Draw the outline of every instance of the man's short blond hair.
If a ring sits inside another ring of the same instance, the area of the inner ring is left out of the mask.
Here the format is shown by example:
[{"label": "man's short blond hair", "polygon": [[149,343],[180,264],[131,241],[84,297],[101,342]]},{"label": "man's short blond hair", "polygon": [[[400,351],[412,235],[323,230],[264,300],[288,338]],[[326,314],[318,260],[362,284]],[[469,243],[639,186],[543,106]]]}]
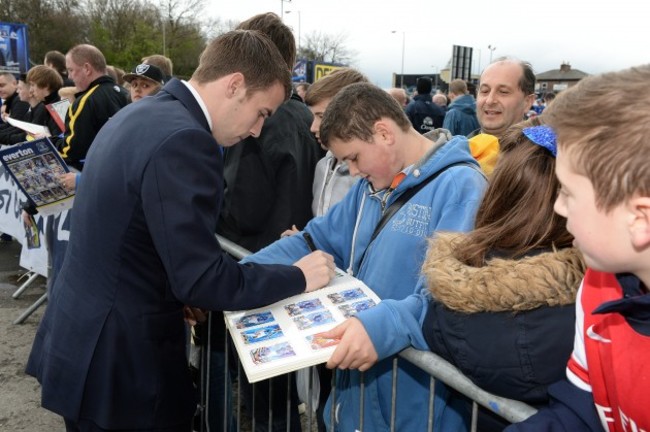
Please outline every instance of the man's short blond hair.
[{"label": "man's short blond hair", "polygon": [[468,89],[467,84],[464,80],[460,79],[455,79],[450,82],[449,87],[449,93],[452,93],[456,95],[463,95],[468,94]]},{"label": "man's short blond hair", "polygon": [[101,74],[105,74],[107,65],[103,53],[95,46],[87,44],[80,44],[70,49],[67,54],[76,65],[88,64],[97,72]]},{"label": "man's short blond hair", "polygon": [[584,175],[593,183],[598,208],[608,211],[636,195],[650,197],[650,177],[647,172],[650,164],[650,64],[615,72],[583,78],[577,85],[561,92],[543,113],[545,120],[557,133],[558,146],[561,152],[568,152],[573,158],[573,170]]}]

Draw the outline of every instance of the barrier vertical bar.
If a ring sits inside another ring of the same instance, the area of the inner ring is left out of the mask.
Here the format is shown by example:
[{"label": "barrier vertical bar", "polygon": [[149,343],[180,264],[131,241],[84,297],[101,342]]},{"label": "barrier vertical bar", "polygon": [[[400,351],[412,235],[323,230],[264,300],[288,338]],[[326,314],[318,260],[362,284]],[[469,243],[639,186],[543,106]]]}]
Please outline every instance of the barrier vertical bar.
[{"label": "barrier vertical bar", "polygon": [[475,432],[477,431],[478,413],[478,407],[477,402],[473,401],[472,406],[471,430],[471,432]]},{"label": "barrier vertical bar", "polygon": [[270,378],[269,383],[269,387],[268,408],[269,406],[268,415],[268,430],[271,431],[273,430],[272,426],[273,416],[272,401],[273,403],[273,386],[274,380]]},{"label": "barrier vertical bar", "polygon": [[434,396],[435,384],[435,380],[432,375],[430,378],[429,390],[430,392],[429,396],[428,415],[428,421],[427,432],[433,432],[434,414]]},{"label": "barrier vertical bar", "polygon": [[[237,364],[237,432],[241,431],[242,416],[241,409],[242,402],[241,391],[241,379],[242,373],[241,362],[238,361]],[[254,424],[253,429],[254,431]]]},{"label": "barrier vertical bar", "polygon": [[360,372],[360,411],[359,428],[359,432],[363,432],[364,424],[364,416],[365,412],[364,408],[365,402],[365,372]]},{"label": "barrier vertical bar", "polygon": [[331,381],[331,386],[330,397],[331,401],[330,410],[330,432],[334,432],[335,428],[335,424],[336,418],[335,414],[336,412],[336,381],[337,369],[333,369]]},{"label": "barrier vertical bar", "polygon": [[391,407],[390,428],[391,432],[395,432],[396,416],[396,403],[397,383],[398,357],[394,357],[392,364],[392,378],[391,401]]},{"label": "barrier vertical bar", "polygon": [[[311,432],[313,425],[313,413],[318,408],[312,406],[313,402],[313,387],[314,383],[313,376],[315,372],[316,367],[314,366],[309,367],[308,390],[308,404],[306,404],[308,411],[308,423],[309,431]],[[322,403],[319,396],[319,404]]]}]

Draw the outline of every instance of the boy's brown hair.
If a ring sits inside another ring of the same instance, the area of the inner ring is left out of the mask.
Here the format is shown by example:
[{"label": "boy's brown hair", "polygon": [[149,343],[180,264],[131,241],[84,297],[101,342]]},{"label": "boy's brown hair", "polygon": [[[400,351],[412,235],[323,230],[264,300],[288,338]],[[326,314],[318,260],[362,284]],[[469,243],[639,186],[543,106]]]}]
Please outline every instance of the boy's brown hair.
[{"label": "boy's brown hair", "polygon": [[291,73],[277,48],[268,37],[257,31],[239,30],[234,30],[221,35],[211,41],[200,56],[198,67],[191,78],[201,84],[211,82],[230,74],[238,72],[244,75],[248,97],[257,91],[268,88],[277,82],[281,83],[285,90],[285,100],[290,97],[292,90]]},{"label": "boy's brown hair", "polygon": [[29,70],[26,76],[26,83],[33,84],[41,88],[45,88],[51,92],[57,92],[63,85],[63,80],[60,74],[55,70],[43,65],[37,65]]},{"label": "boy's brown hair", "polygon": [[313,106],[318,104],[324,100],[333,98],[337,93],[350,84],[364,82],[369,82],[367,77],[355,69],[348,67],[335,70],[329,74],[310,85],[305,96],[305,102],[307,106]]},{"label": "boy's brown hair", "polygon": [[410,121],[397,101],[384,90],[370,83],[356,83],[347,86],[338,92],[325,111],[320,128],[320,139],[323,146],[327,147],[332,139],[338,139],[344,142],[348,142],[355,138],[367,142],[371,142],[375,133],[374,124],[383,118],[393,120],[401,130],[406,131],[412,127]]},{"label": "boy's brown hair", "polygon": [[296,54],[296,45],[294,36],[290,28],[283,23],[279,16],[271,12],[256,15],[244,21],[237,26],[237,30],[253,30],[258,31],[269,37],[276,46],[283,57],[289,69],[292,70],[294,66]]},{"label": "boy's brown hair", "polygon": [[647,170],[650,164],[650,64],[619,71],[584,78],[575,86],[561,92],[544,111],[545,120],[556,132],[561,152],[571,152],[573,169],[590,180],[594,188],[597,208],[608,211],[637,194],[650,197],[650,177]]}]

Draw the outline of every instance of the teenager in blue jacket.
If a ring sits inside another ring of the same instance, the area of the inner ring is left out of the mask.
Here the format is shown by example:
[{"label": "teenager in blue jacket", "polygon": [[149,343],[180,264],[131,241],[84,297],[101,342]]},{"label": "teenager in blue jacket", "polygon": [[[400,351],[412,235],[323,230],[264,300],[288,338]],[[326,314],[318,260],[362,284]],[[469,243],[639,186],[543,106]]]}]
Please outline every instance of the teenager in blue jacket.
[{"label": "teenager in blue jacket", "polygon": [[[576,294],[585,267],[579,252],[571,246],[573,237],[567,232],[565,219],[552,212],[558,184],[554,174],[555,139],[550,129],[534,120],[511,127],[502,139],[501,154],[476,217],[476,228],[470,233],[438,233],[432,241],[423,268],[423,291],[404,300],[386,300],[371,310],[365,311],[323,336],[342,339],[327,365],[365,370],[378,359],[383,359],[411,345],[419,349],[430,349],[456,366],[477,385],[492,393],[536,405],[548,404],[547,387],[562,376],[573,342],[572,326]],[[469,404],[467,399],[436,385],[434,431],[469,429]],[[498,417],[479,415],[479,431],[502,430],[505,425]],[[398,418],[404,414],[398,393]]]},{"label": "teenager in blue jacket", "polygon": [[[334,256],[336,265],[362,280],[383,299],[402,299],[415,292],[428,238],[435,231],[467,231],[473,226],[476,209],[484,190],[486,181],[469,151],[467,140],[463,137],[452,137],[444,132],[432,135],[433,141],[414,130],[399,104],[383,90],[371,84],[359,83],[346,87],[334,97],[324,114],[320,130],[320,141],[340,160],[347,161],[351,174],[361,177],[342,201],[330,208],[328,213],[311,221],[303,231],[310,234],[316,247]],[[426,416],[422,415],[428,407],[429,375],[407,362],[400,362],[397,381],[398,407],[418,415],[399,415],[396,430],[411,431],[426,430]],[[387,358],[365,372],[364,417],[364,431],[388,430],[390,424],[392,377],[392,360]],[[349,431],[359,429],[361,374],[356,370],[344,370],[336,374],[336,407],[331,407],[331,396],[325,410],[325,422],[330,423],[331,409],[336,412],[334,430]],[[310,249],[301,233],[280,240],[249,257],[244,261],[263,263],[289,263],[309,253]],[[426,185],[397,211],[371,243],[371,237],[385,210],[403,193],[430,179]]]}]

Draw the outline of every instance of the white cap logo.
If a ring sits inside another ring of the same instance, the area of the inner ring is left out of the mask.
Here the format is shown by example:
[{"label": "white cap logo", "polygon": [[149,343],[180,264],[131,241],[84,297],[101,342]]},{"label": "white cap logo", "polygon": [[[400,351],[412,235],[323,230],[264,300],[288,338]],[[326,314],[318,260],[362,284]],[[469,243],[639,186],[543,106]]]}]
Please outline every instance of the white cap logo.
[{"label": "white cap logo", "polygon": [[141,75],[145,74],[149,68],[149,65],[147,64],[141,64],[136,67],[135,72],[136,74]]}]

